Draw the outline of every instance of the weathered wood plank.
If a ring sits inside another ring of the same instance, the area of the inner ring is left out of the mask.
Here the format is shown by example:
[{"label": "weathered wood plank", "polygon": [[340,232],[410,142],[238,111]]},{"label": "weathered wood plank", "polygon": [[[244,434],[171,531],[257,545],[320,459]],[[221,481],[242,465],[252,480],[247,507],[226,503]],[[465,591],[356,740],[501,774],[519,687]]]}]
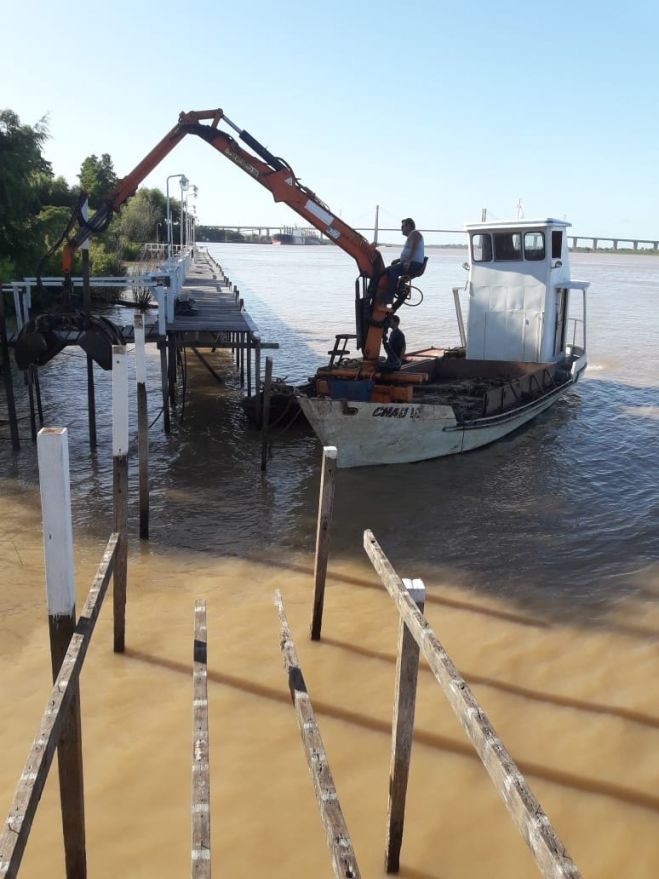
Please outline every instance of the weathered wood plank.
[{"label": "weathered wood plank", "polygon": [[0,879],[16,879],[31,827],[66,716],[77,687],[79,676],[114,566],[119,536],[113,532],[108,542],[51,693],[38,730],[26,762],[0,838]]},{"label": "weathered wood plank", "polygon": [[198,599],[195,603],[194,618],[193,680],[193,745],[192,768],[192,879],[210,879],[211,873],[210,829],[210,784],[207,673],[207,631],[206,602]]},{"label": "weathered wood plank", "polygon": [[[402,619],[400,625],[395,683],[389,792],[385,848],[385,868],[388,873],[397,873],[399,869],[400,851],[402,845],[406,796],[412,747],[419,660],[419,647]],[[425,586],[421,580],[403,580],[405,587],[422,614],[425,602]]]},{"label": "weathered wood plank", "polygon": [[302,674],[284,610],[281,594],[278,589],[275,594],[275,603],[280,617],[280,645],[288,678],[289,688],[296,714],[308,765],[332,863],[333,872],[337,879],[359,879],[360,875],[349,834],[340,805],[309,695]]},{"label": "weathered wood plank", "polygon": [[448,699],[449,703],[479,756],[519,831],[526,842],[542,875],[548,879],[578,879],[580,873],[557,836],[545,814],[466,683],[405,588],[371,531],[365,530],[364,535],[364,547],[383,584],[393,599],[400,614]]},{"label": "weathered wood plank", "polygon": [[310,630],[312,640],[319,640],[321,635],[322,619],[324,603],[324,595],[330,543],[330,532],[332,516],[338,452],[337,448],[333,446],[325,446],[323,450],[323,454],[317,526],[316,547],[314,566],[314,591],[312,617]]}]

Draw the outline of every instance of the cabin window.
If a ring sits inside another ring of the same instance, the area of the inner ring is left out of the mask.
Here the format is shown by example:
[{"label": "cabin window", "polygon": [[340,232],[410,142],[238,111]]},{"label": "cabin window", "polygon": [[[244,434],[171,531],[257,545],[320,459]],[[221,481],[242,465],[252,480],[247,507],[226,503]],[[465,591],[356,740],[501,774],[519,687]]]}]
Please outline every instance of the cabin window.
[{"label": "cabin window", "polygon": [[471,236],[472,250],[472,258],[474,262],[487,262],[492,260],[492,242],[490,234],[475,234]]},{"label": "cabin window", "polygon": [[563,232],[561,231],[552,231],[552,259],[561,259],[562,254]]},{"label": "cabin window", "polygon": [[524,255],[527,260],[537,261],[544,260],[545,256],[545,244],[544,235],[542,232],[533,231],[524,233]]},{"label": "cabin window", "polygon": [[522,241],[521,234],[517,233],[494,233],[494,257],[496,261],[513,261],[522,259]]}]

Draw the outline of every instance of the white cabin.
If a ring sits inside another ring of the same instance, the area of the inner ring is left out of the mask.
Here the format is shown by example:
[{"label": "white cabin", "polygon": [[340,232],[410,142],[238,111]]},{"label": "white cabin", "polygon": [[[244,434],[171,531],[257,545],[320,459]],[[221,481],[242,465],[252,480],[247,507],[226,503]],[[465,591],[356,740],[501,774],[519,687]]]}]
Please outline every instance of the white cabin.
[{"label": "white cabin", "polygon": [[568,245],[566,230],[572,224],[548,217],[540,220],[524,220],[471,224],[467,225],[470,251],[468,288],[469,307],[466,354],[467,359],[554,363],[563,359],[574,339],[568,338],[569,289],[583,290],[583,320],[578,321],[582,326],[583,339],[579,339],[585,351],[585,293],[588,283],[570,280]]}]

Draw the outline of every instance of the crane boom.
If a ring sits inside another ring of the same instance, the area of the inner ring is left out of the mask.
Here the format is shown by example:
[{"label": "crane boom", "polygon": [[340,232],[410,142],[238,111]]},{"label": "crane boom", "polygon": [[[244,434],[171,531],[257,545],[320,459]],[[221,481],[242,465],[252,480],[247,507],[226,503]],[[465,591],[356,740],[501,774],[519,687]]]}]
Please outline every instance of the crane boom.
[{"label": "crane boom", "polygon": [[[248,132],[239,128],[219,108],[214,110],[182,112],[177,123],[128,175],[120,180],[89,221],[84,221],[79,214],[77,230],[67,236],[62,259],[65,278],[71,274],[73,254],[90,236],[105,229],[114,214],[136,191],[139,185],[185,136],[192,134],[203,139],[255,180],[270,191],[275,201],[286,204],[355,260],[364,283],[362,297],[358,303],[358,344],[363,350],[365,360],[376,360],[379,354],[387,311],[379,294],[386,285],[384,261],[378,249],[359,233],[334,214],[308,187],[302,185],[287,162],[275,156]],[[218,127],[222,119],[251,150],[246,149],[232,136]]]}]

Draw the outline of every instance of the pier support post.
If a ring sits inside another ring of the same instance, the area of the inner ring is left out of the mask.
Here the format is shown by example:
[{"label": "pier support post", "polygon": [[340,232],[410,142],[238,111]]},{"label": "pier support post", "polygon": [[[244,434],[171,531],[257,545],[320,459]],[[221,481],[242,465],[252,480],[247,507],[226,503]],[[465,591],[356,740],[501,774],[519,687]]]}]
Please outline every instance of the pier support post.
[{"label": "pier support post", "polygon": [[[399,869],[400,850],[402,845],[405,805],[412,745],[419,660],[419,646],[401,617],[398,645],[392,730],[392,740],[385,852],[385,868],[387,873],[397,873]],[[422,614],[425,606],[425,586],[421,580],[402,580],[407,590]]]},{"label": "pier support post", "polygon": [[113,479],[113,531],[119,534],[118,539],[113,578],[114,634],[114,652],[123,653],[125,648],[125,613],[127,582],[127,529],[128,507],[128,392],[126,350],[125,346],[113,346],[112,393]]},{"label": "pier support post", "polygon": [[169,405],[168,377],[167,368],[167,361],[166,340],[163,338],[158,341],[157,346],[160,354],[161,374],[161,382],[163,407],[163,417],[164,431],[167,435],[171,432],[171,427]]},{"label": "pier support post", "polygon": [[[97,446],[95,395],[93,366],[94,362],[91,356],[86,355],[87,379],[88,419],[89,439],[90,447],[93,451]],[[88,315],[91,311],[91,300],[89,254],[89,241],[87,240],[81,246],[83,297],[83,309]],[[83,219],[87,220],[88,214],[88,201],[85,201],[82,210]]]},{"label": "pier support post", "polygon": [[258,395],[261,387],[261,343],[260,336],[255,334],[255,338],[256,342],[255,347],[255,374],[254,378],[255,390],[255,394]]},{"label": "pier support post", "polygon": [[25,374],[25,381],[27,386],[29,403],[30,421],[31,436],[33,443],[37,442],[36,412],[35,408],[34,389],[34,384],[33,373],[34,367],[31,365],[27,367]]},{"label": "pier support post", "polygon": [[193,663],[193,752],[192,775],[192,879],[211,879],[210,823],[210,791],[208,707],[207,682],[207,622],[205,601],[198,599],[195,603]]},{"label": "pier support post", "polygon": [[138,436],[139,505],[139,535],[141,539],[149,540],[149,458],[148,415],[146,381],[145,331],[143,314],[134,315],[134,324],[137,406]]},{"label": "pier support post", "polygon": [[247,343],[248,346],[246,350],[247,364],[247,396],[251,398],[252,392],[252,336],[250,332],[248,336]]},{"label": "pier support post", "polygon": [[[68,445],[68,437],[66,428],[45,428],[39,432],[37,446],[43,526],[45,567],[52,674],[55,683],[76,625],[71,508]],[[83,771],[79,685],[77,681],[70,706],[66,712],[57,749],[58,757],[60,795],[67,879],[86,879],[86,864]]]},{"label": "pier support post", "polygon": [[312,640],[320,640],[324,597],[329,548],[336,471],[338,451],[336,447],[328,446],[323,448],[322,472],[321,476],[314,571],[314,592],[312,618],[310,630]]},{"label": "pier support post", "polygon": [[18,430],[18,423],[16,410],[8,343],[5,313],[4,295],[0,289],[0,343],[2,362],[2,370],[8,409],[8,415],[12,448],[16,451],[20,450],[20,442]]},{"label": "pier support post", "polygon": [[266,362],[265,379],[263,387],[263,399],[261,423],[262,437],[261,462],[261,471],[265,472],[267,468],[268,440],[270,413],[270,405],[272,374],[273,361],[271,357],[266,357]]},{"label": "pier support post", "polygon": [[167,336],[168,358],[168,381],[169,399],[173,410],[176,405],[177,359],[177,344],[175,334],[171,332]]}]

